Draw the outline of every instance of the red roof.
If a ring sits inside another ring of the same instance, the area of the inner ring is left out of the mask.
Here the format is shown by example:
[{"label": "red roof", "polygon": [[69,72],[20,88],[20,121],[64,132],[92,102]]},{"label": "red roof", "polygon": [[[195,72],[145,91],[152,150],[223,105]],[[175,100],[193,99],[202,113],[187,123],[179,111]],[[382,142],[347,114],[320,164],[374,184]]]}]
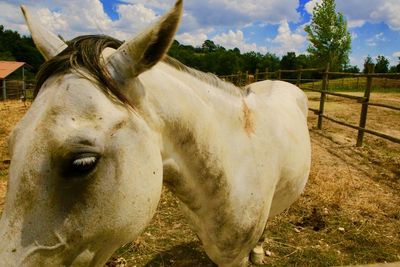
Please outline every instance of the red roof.
[{"label": "red roof", "polygon": [[20,68],[26,64],[25,62],[21,62],[5,61],[0,61],[0,79],[3,79],[10,75],[12,73]]}]

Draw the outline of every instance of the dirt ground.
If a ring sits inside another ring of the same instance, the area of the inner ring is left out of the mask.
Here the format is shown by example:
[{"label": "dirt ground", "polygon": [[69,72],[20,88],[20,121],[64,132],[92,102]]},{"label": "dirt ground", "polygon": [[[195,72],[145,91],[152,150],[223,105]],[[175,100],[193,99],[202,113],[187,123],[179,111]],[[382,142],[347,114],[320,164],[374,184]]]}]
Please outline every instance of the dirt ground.
[{"label": "dirt ground", "polygon": [[[303,195],[289,210],[270,220],[268,227],[268,238],[264,246],[269,252],[265,266],[330,266],[400,261],[400,145],[366,134],[363,148],[355,148],[357,131],[324,121],[322,132],[316,129],[316,116],[310,112],[309,125],[312,142],[313,160],[309,182]],[[178,208],[178,200],[165,189],[157,213],[149,226],[137,240],[119,249],[107,265],[112,266],[188,266],[214,266],[204,252],[195,234],[190,230]],[[0,210],[3,204],[9,163],[7,151],[6,137],[19,118],[25,113],[26,109],[21,102],[0,102]],[[400,138],[400,112],[371,106],[366,127]],[[347,100],[329,97],[326,109],[327,114],[357,125],[361,108],[360,104]],[[372,95],[373,101],[400,106],[400,94],[388,94],[377,93]],[[310,107],[318,108],[318,94],[309,94]]]}]

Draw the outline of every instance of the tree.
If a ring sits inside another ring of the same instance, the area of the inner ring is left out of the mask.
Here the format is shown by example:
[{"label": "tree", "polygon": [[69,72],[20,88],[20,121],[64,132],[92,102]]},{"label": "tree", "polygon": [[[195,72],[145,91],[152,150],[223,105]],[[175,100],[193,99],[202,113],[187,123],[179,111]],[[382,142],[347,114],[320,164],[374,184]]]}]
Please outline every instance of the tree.
[{"label": "tree", "polygon": [[399,63],[396,67],[396,72],[399,73],[400,73],[400,57],[398,57]]},{"label": "tree", "polygon": [[202,46],[202,49],[206,52],[212,52],[217,50],[217,46],[214,42],[210,40],[206,40],[206,42],[205,40]]},{"label": "tree", "polygon": [[375,72],[378,73],[388,73],[389,69],[389,67],[390,63],[388,59],[381,55],[379,55],[378,57],[377,55],[376,61]]},{"label": "tree", "polygon": [[354,65],[355,66],[347,65],[343,70],[344,72],[349,73],[360,73],[360,70],[358,66]]},{"label": "tree", "polygon": [[367,66],[374,65],[374,63],[372,57],[368,55],[366,59],[364,61],[364,66],[363,73],[369,73],[369,67]]},{"label": "tree", "polygon": [[241,58],[242,58],[242,67],[244,71],[250,71],[250,73],[255,73],[256,69],[258,69],[260,68],[263,55],[259,54],[261,53],[252,52],[248,52],[244,54],[243,54]]},{"label": "tree", "polygon": [[263,71],[264,71],[267,67],[270,72],[277,71],[279,68],[280,70],[280,58],[274,54],[270,53],[267,53],[262,59],[262,60],[260,64],[259,69]]},{"label": "tree", "polygon": [[280,65],[281,65],[281,69],[286,70],[293,70],[297,69],[297,57],[295,52],[288,52],[287,54],[282,57]]},{"label": "tree", "polygon": [[396,65],[391,66],[389,72],[392,73],[400,73],[400,57],[398,57],[399,63]]},{"label": "tree", "polygon": [[332,70],[339,70],[349,62],[349,54],[351,50],[351,36],[347,29],[347,22],[342,14],[336,12],[336,7],[335,0],[322,0],[322,2],[317,4],[313,11],[312,23],[304,28],[307,33],[310,44],[307,51],[316,58],[318,62],[322,65],[330,64]]}]

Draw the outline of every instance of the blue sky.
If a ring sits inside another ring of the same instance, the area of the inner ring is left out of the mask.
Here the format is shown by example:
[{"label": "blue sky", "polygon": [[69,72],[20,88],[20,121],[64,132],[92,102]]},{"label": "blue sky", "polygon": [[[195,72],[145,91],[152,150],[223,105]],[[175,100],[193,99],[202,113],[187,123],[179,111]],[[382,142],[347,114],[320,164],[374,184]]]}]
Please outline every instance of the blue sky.
[{"label": "blue sky", "polygon": [[[200,46],[205,39],[211,39],[216,43],[228,48],[238,47],[242,51],[257,51],[263,53],[270,52],[281,56],[291,51],[299,53],[305,53],[308,43],[304,27],[310,21],[312,10],[318,0],[185,0],[185,14],[176,39],[182,43]],[[67,39],[84,34],[104,33],[123,40],[128,39],[158,18],[164,12],[174,4],[174,0],[126,0],[120,1],[106,0],[3,0],[0,3],[0,23],[9,29],[16,30],[23,34],[28,34],[18,6],[24,4],[30,8],[31,12],[51,30]],[[361,66],[365,58],[369,55],[374,58],[379,55],[383,55],[389,59],[393,65],[399,63],[400,51],[400,0],[336,0],[337,10],[343,13],[348,21],[349,29],[353,37],[352,50],[350,58],[351,64]]]}]

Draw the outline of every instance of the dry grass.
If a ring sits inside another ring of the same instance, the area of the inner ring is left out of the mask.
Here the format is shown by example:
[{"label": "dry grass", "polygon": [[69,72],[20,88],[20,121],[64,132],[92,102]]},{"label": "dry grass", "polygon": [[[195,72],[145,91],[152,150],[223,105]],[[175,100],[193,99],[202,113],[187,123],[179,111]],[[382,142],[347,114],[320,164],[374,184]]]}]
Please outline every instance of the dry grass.
[{"label": "dry grass", "polygon": [[4,102],[0,102],[0,209],[1,211],[3,204],[3,198],[6,188],[6,183],[8,176],[8,170],[10,159],[8,152],[8,146],[7,142],[9,134],[16,124],[25,113],[27,111],[29,104],[24,105],[24,103],[17,101],[8,101]]},{"label": "dry grass", "polygon": [[[316,117],[310,113],[309,124],[311,131],[313,158],[310,180],[302,197],[288,210],[270,221],[268,228],[268,239],[264,247],[272,253],[268,258],[268,266],[329,266],[350,264],[400,261],[400,146],[366,134],[366,145],[362,148],[354,148],[357,132],[325,121],[323,131],[315,130]],[[158,210],[151,224],[136,241],[119,249],[107,265],[116,266],[116,259],[124,258],[129,266],[214,266],[207,257],[194,233],[190,230],[179,210],[176,198],[169,192],[164,190]],[[5,103],[0,103],[1,121],[0,132],[0,170],[5,171],[0,179],[0,204],[4,193],[1,182],[6,178],[8,165],[3,162],[8,159],[6,151],[5,137],[18,119],[25,111],[22,103],[7,103],[8,110],[3,107]],[[400,136],[400,113],[379,108],[370,110],[368,126],[374,129]],[[331,97],[328,102],[327,109],[329,115],[357,122],[361,105]],[[400,101],[398,94],[373,94],[376,100],[398,105]],[[318,106],[315,94],[310,94],[311,106]]]}]

